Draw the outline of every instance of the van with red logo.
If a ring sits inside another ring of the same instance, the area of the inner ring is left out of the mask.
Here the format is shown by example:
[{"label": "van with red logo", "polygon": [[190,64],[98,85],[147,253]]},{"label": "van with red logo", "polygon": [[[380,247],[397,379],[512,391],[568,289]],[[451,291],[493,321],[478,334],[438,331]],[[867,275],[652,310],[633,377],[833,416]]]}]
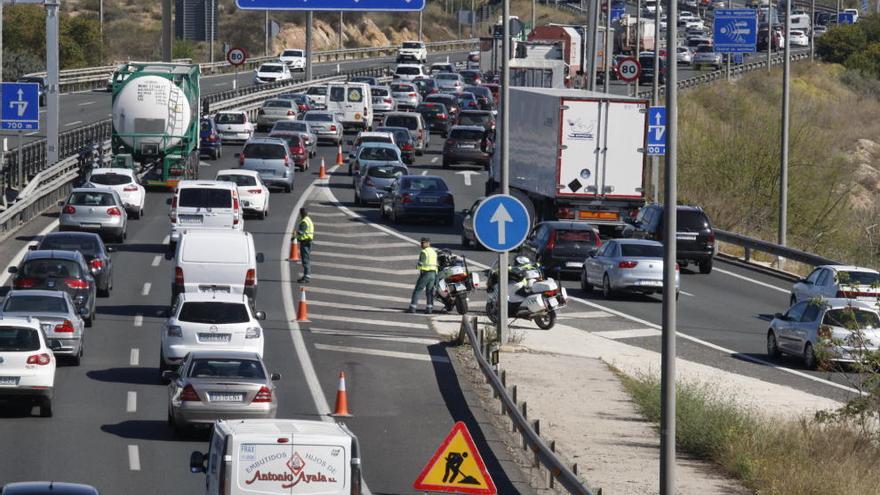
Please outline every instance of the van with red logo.
[{"label": "van with red logo", "polygon": [[219,420],[215,422],[207,454],[196,451],[191,454],[190,467],[192,473],[206,473],[206,495],[297,494],[360,495],[362,486],[359,444],[357,438],[344,424],[319,421],[279,419],[253,419],[249,420]]}]

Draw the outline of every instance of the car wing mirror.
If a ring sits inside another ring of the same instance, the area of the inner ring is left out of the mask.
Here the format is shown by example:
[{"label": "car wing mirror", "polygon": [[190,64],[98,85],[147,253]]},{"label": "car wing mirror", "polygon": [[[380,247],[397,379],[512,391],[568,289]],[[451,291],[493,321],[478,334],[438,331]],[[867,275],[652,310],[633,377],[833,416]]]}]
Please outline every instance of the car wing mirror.
[{"label": "car wing mirror", "polygon": [[36,245],[30,245],[29,247],[28,245],[28,250],[36,250],[38,246]]},{"label": "car wing mirror", "polygon": [[191,473],[202,473],[206,472],[206,465],[205,467],[206,456],[202,452],[192,451],[190,459],[190,467]]},{"label": "car wing mirror", "polygon": [[257,311],[255,314],[255,318],[259,321],[263,321],[266,320],[267,317],[265,312],[261,311]]},{"label": "car wing mirror", "polygon": [[178,372],[171,370],[164,370],[161,375],[164,380],[171,381],[178,380],[179,376]]},{"label": "car wing mirror", "polygon": [[265,257],[263,253],[257,253],[255,258],[257,263],[262,263],[265,261]]},{"label": "car wing mirror", "polygon": [[106,250],[108,253],[112,253],[117,251],[116,247],[112,246],[106,246]]},{"label": "car wing mirror", "polygon": [[787,317],[783,314],[778,312],[774,314],[774,318],[781,320],[787,320]]},{"label": "car wing mirror", "polygon": [[166,204],[168,205],[172,205],[172,198],[166,198]]},{"label": "car wing mirror", "polygon": [[80,307],[78,310],[78,314],[83,317],[88,316],[90,312],[88,308],[86,307]]},{"label": "car wing mirror", "polygon": [[271,381],[277,381],[281,380],[282,376],[280,373],[272,373],[270,376]]},{"label": "car wing mirror", "polygon": [[19,271],[18,270],[17,266],[9,266],[7,270],[9,274],[15,274]]}]

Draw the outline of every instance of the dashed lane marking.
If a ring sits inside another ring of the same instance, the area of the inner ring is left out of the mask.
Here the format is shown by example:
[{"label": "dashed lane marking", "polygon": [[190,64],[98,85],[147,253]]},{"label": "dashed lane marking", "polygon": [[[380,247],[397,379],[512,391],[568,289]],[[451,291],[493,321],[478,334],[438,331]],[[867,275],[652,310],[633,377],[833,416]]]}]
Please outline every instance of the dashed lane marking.
[{"label": "dashed lane marking", "polygon": [[139,455],[139,450],[137,445],[128,445],[129,468],[133,471],[140,471],[141,467]]},{"label": "dashed lane marking", "polygon": [[132,348],[130,352],[130,366],[138,366],[139,364],[139,349],[137,348]]},{"label": "dashed lane marking", "polygon": [[378,262],[382,264],[398,261],[409,261],[413,262],[417,260],[417,256],[413,255],[383,256],[379,257],[375,256],[350,254],[348,253],[340,253],[324,251],[313,251],[311,254],[312,257],[332,257],[361,260],[373,262]]},{"label": "dashed lane marking", "polygon": [[742,280],[747,281],[766,288],[783,293],[790,294],[790,290],[785,289],[763,282],[729,271],[715,267],[714,271]]},{"label": "dashed lane marking", "polygon": [[376,334],[361,332],[342,330],[317,328],[311,327],[308,332],[315,334],[331,336],[340,336],[365,339],[374,340],[407,343],[430,345],[436,344],[441,341],[438,339],[433,339],[413,337],[409,337],[387,334]]},{"label": "dashed lane marking", "polygon": [[411,300],[408,298],[382,295],[378,294],[350,291],[319,287],[310,287],[307,289],[309,293],[319,293],[342,296],[344,297],[368,299],[389,302],[396,302],[408,304]]},{"label": "dashed lane marking", "polygon": [[603,311],[589,311],[585,312],[557,312],[557,319],[575,319],[598,318],[606,318],[614,316]]},{"label": "dashed lane marking", "polygon": [[83,121],[75,121],[71,122],[64,124],[65,127],[78,125],[83,123],[81,122]]},{"label": "dashed lane marking", "polygon": [[598,336],[614,340],[631,338],[652,337],[662,335],[659,330],[651,328],[641,328],[643,329],[620,330],[608,331],[592,332],[592,335]]},{"label": "dashed lane marking", "polygon": [[344,243],[329,241],[313,241],[313,244],[320,246],[346,248],[355,250],[374,249],[382,249],[402,247],[408,247],[412,245],[409,243],[382,243],[356,244]]},{"label": "dashed lane marking", "polygon": [[313,281],[326,281],[341,282],[349,284],[358,284],[403,289],[412,289],[415,285],[412,283],[406,284],[373,279],[363,279],[339,276],[325,275],[317,275],[312,278]]},{"label": "dashed lane marking", "polygon": [[439,158],[439,157],[436,156],[432,158],[431,161],[432,164],[437,162]]},{"label": "dashed lane marking", "polygon": [[135,327],[141,327],[143,324],[143,315],[141,314],[136,314],[134,318],[133,325]]},{"label": "dashed lane marking", "polygon": [[97,103],[94,101],[89,101],[87,102],[79,103],[78,106],[86,106],[91,105]]},{"label": "dashed lane marking", "polygon": [[171,244],[170,243],[170,235],[166,235],[162,242],[162,244],[167,245]]},{"label": "dashed lane marking", "polygon": [[413,269],[393,269],[378,267],[371,267],[360,265],[353,265],[337,263],[311,261],[311,266],[318,266],[341,269],[347,270],[360,271],[390,275],[405,276],[417,275],[419,270]]},{"label": "dashed lane marking", "polygon": [[136,412],[137,408],[137,391],[127,391],[126,410],[127,413],[132,413]]},{"label": "dashed lane marking", "polygon": [[150,282],[146,282],[143,286],[141,293],[142,296],[146,296],[149,295],[151,288],[151,284]]},{"label": "dashed lane marking", "polygon": [[153,267],[157,267],[161,263],[162,257],[161,255],[155,255],[151,263],[152,268]]},{"label": "dashed lane marking", "polygon": [[450,363],[449,358],[442,356],[435,356],[428,354],[420,354],[404,352],[352,347],[346,346],[340,346],[321,344],[315,343],[314,347],[320,350],[368,355],[393,358],[444,363]]},{"label": "dashed lane marking", "polygon": [[428,170],[423,170],[421,173],[422,176],[426,176],[428,174]]},{"label": "dashed lane marking", "polygon": [[394,327],[413,329],[421,329],[428,330],[429,328],[427,324],[422,324],[410,322],[405,322],[359,318],[340,316],[335,315],[317,314],[313,313],[309,315],[311,320],[326,320],[368,325]]}]

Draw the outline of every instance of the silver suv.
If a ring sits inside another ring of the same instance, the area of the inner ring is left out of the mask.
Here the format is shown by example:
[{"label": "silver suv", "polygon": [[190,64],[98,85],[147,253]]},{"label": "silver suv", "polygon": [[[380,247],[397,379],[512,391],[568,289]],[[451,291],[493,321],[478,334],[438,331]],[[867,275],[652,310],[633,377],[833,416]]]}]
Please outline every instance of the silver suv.
[{"label": "silver suv", "polygon": [[268,186],[282,187],[286,193],[291,192],[294,184],[294,160],[285,140],[277,137],[270,137],[266,138],[253,138],[246,143],[241,153],[237,154],[241,168],[258,172],[261,180]]}]

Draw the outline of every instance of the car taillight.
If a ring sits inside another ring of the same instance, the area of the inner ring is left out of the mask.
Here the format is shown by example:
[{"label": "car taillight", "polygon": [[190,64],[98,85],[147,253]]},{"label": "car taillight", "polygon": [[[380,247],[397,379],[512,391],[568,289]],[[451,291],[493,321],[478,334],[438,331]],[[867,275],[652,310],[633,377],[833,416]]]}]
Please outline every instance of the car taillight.
[{"label": "car taillight", "polygon": [[413,202],[412,196],[409,194],[404,194],[401,199],[401,203],[404,204],[408,204]]},{"label": "car taillight", "polygon": [[403,145],[402,151],[411,151],[413,150],[413,146],[411,143],[407,143]]},{"label": "car taillight", "polygon": [[488,140],[486,139],[482,139],[481,142],[481,149],[484,150],[488,148]]},{"label": "car taillight", "polygon": [[452,282],[459,282],[463,281],[467,279],[468,275],[467,273],[458,273],[460,274],[455,274],[448,277],[448,280]]},{"label": "car taillight", "polygon": [[265,114],[265,113],[264,109],[260,108],[258,111],[258,114],[261,115]]},{"label": "car taillight", "polygon": [[215,142],[219,139],[217,134],[213,134],[213,133],[209,136],[208,140],[211,142]]},{"label": "car taillight", "polygon": [[54,331],[57,333],[73,333],[75,330],[71,321],[66,319],[61,323],[54,327]]},{"label": "car taillight", "polygon": [[290,116],[295,116],[296,114],[296,112],[292,110],[288,110],[287,115]]},{"label": "car taillight", "polygon": [[241,168],[244,164],[246,157],[243,151],[239,156],[239,165]]},{"label": "car taillight", "polygon": [[574,219],[574,211],[570,208],[565,207],[557,208],[557,219]]},{"label": "car taillight", "polygon": [[297,106],[300,111],[306,111],[310,108],[308,106],[304,104],[301,104]]},{"label": "car taillight", "polygon": [[382,101],[387,104],[391,104],[393,103],[393,99],[389,98],[386,98]]},{"label": "car taillight", "polygon": [[138,189],[136,185],[130,185],[123,188],[124,193],[125,192],[136,192]]},{"label": "car taillight", "polygon": [[468,104],[469,107],[476,107],[477,105],[478,104],[474,101],[469,101]]},{"label": "car taillight", "polygon": [[75,214],[76,212],[76,208],[70,205],[67,205],[63,208],[62,213],[65,214]]},{"label": "car taillight", "polygon": [[496,123],[493,119],[490,123],[490,125],[491,129],[495,129],[496,127]]},{"label": "car taillight", "polygon": [[337,126],[335,125],[331,125],[330,127],[330,131],[334,131],[334,133],[337,129]]},{"label": "car taillight", "polygon": [[451,139],[447,139],[446,142],[447,145],[451,145],[450,146],[455,144],[455,140]]},{"label": "car taillight", "polygon": [[372,178],[368,177],[367,177],[364,182],[366,186],[373,187],[375,186],[375,184]]},{"label": "car taillight", "polygon": [[546,250],[554,250],[557,239],[557,233],[554,231],[551,235],[548,241],[546,246]]},{"label": "car taillight", "polygon": [[714,232],[710,232],[707,236],[706,241],[709,244],[714,244],[715,240],[715,236]]},{"label": "car taillight", "polygon": [[620,261],[617,267],[627,269],[634,268],[637,266],[638,262],[634,261]]},{"label": "car taillight", "polygon": [[247,192],[253,194],[260,194],[262,193],[262,189],[248,189]]},{"label": "car taillight", "polygon": [[32,355],[28,357],[26,363],[34,365],[46,365],[50,364],[51,360],[50,354],[45,353],[40,354]]},{"label": "car taillight", "polygon": [[559,290],[558,289],[554,289],[552,290],[544,291],[543,294],[544,296],[549,297],[553,297],[558,295],[559,294]]},{"label": "car taillight", "polygon": [[107,214],[111,216],[121,216],[121,212],[119,208],[117,207],[111,207],[107,209]]},{"label": "car taillight", "polygon": [[98,270],[98,269],[102,269],[104,265],[103,261],[99,259],[93,259],[89,262],[90,268]]},{"label": "car taillight", "polygon": [[423,139],[423,130],[420,129],[418,132],[418,138],[419,140]]},{"label": "car taillight", "polygon": [[415,97],[418,95],[415,93],[410,93],[406,96],[411,97]]},{"label": "car taillight", "polygon": [[21,279],[16,279],[14,282],[14,288],[33,288],[36,284],[36,280],[32,278],[23,278]]},{"label": "car taillight", "polygon": [[193,386],[188,384],[184,388],[181,393],[179,398],[181,402],[190,401],[196,402],[200,402],[201,400],[196,392],[193,387]]},{"label": "car taillight", "polygon": [[245,281],[244,283],[245,287],[252,287],[255,285],[256,279],[256,274],[255,269],[248,269],[246,273]]},{"label": "car taillight", "polygon": [[437,114],[436,118],[439,120],[447,120],[448,116],[445,114],[444,114],[440,113],[442,114]]},{"label": "car taillight", "polygon": [[180,286],[184,285],[185,281],[184,277],[184,273],[181,267],[175,267],[175,277],[174,281],[175,285],[179,285]]},{"label": "car taillight", "polygon": [[680,270],[680,265],[677,263],[676,262],[675,268],[676,272],[679,272]]},{"label": "car taillight", "polygon": [[70,279],[65,279],[65,283],[69,288],[76,289],[89,289],[89,284],[87,281],[79,279],[69,278]]},{"label": "car taillight", "polygon": [[304,154],[305,151],[303,147],[294,147],[290,150],[292,154]]},{"label": "car taillight", "polygon": [[444,199],[444,203],[447,204],[454,205],[454,197],[452,194],[448,194]]},{"label": "car taillight", "polygon": [[262,386],[255,396],[252,402],[259,403],[264,403],[272,401],[272,393],[270,389],[266,386]]},{"label": "car taillight", "polygon": [[289,168],[290,166],[290,160],[289,156],[285,156],[284,159],[284,166]]},{"label": "car taillight", "polygon": [[253,339],[260,338],[262,332],[260,327],[250,327],[246,329],[246,333],[245,338],[248,339]]}]

